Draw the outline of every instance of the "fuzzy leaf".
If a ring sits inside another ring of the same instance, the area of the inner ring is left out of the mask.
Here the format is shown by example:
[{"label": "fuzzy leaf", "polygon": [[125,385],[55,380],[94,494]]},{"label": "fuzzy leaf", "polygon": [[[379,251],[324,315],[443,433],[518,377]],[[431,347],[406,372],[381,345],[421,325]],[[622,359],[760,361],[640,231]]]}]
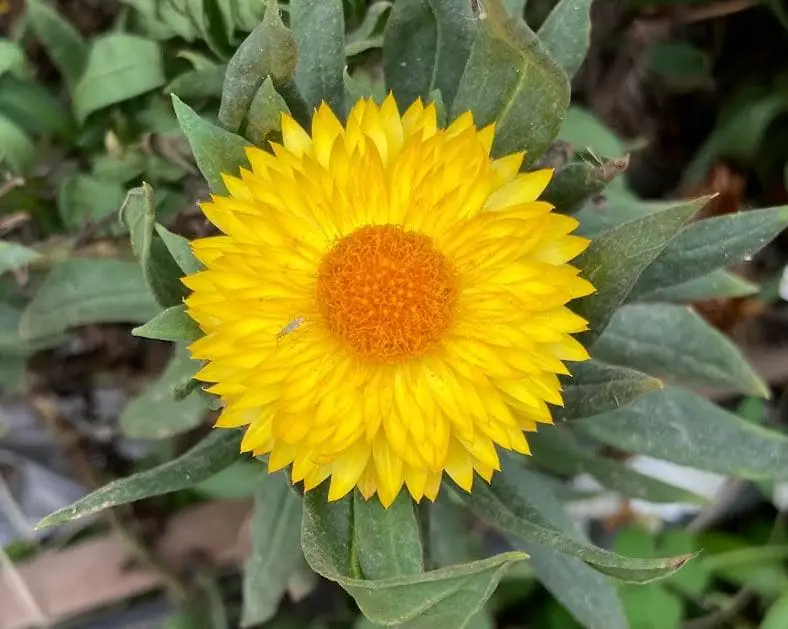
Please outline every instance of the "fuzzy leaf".
[{"label": "fuzzy leaf", "polygon": [[358,565],[354,559],[352,520],[353,499],[348,498],[332,503],[327,502],[327,488],[319,487],[306,493],[304,497],[304,514],[302,526],[302,545],[307,562],[318,573],[331,580],[338,582],[354,599],[365,616],[374,622],[387,625],[396,625],[404,629],[461,628],[473,616],[481,610],[483,604],[491,595],[504,573],[515,563],[525,558],[524,553],[505,553],[485,560],[423,573],[371,581],[362,579]]},{"label": "fuzzy leaf", "polygon": [[136,36],[122,33],[111,33],[93,41],[84,72],[75,86],[73,94],[73,105],[76,116],[83,123],[91,113],[104,108],[136,97],[161,87],[166,81],[162,64],[161,51],[157,43],[151,40]]},{"label": "fuzzy leaf", "polygon": [[155,468],[113,481],[81,499],[72,505],[59,510],[47,516],[37,525],[38,529],[66,523],[101,511],[105,509],[188,488],[216,474],[240,458],[239,451],[242,433],[234,430],[214,430],[193,448],[177,458]]},{"label": "fuzzy leaf", "polygon": [[302,517],[302,502],[289,486],[282,474],[264,476],[258,482],[258,488],[255,493],[251,527],[252,552],[244,566],[242,627],[262,624],[275,616],[282,598],[287,590],[289,580],[302,557],[300,545],[300,525]]},{"label": "fuzzy leaf", "polygon": [[553,418],[564,421],[588,417],[625,406],[644,394],[662,387],[661,381],[635,370],[606,364],[596,360],[574,364],[571,370],[573,375],[563,383],[562,393],[565,406],[553,408]]},{"label": "fuzzy leaf", "polygon": [[179,305],[168,308],[143,325],[132,329],[132,335],[149,339],[173,342],[193,342],[203,335],[197,323],[187,314],[183,305]]},{"label": "fuzzy leaf", "polygon": [[574,76],[582,64],[589,48],[591,26],[590,11],[592,0],[559,0],[537,32],[538,36],[550,55],[559,63],[570,79]]},{"label": "fuzzy leaf", "polygon": [[28,14],[33,31],[46,50],[52,62],[60,72],[65,82],[72,90],[79,80],[85,69],[88,57],[88,48],[87,44],[78,31],[53,8],[41,0],[29,0],[27,4]]},{"label": "fuzzy leaf", "polygon": [[600,484],[608,489],[616,491],[629,498],[640,499],[658,503],[704,503],[708,501],[688,491],[671,485],[627,467],[623,462],[603,457],[580,445],[568,429],[560,427],[541,427],[538,432],[528,436],[536,464],[555,473],[573,476],[588,473],[595,477]]},{"label": "fuzzy leaf", "polygon": [[739,350],[730,340],[707,323],[691,309],[682,306],[658,303],[654,304],[629,304],[616,313],[607,329],[594,346],[593,355],[606,362],[633,367],[651,375],[687,385],[693,384],[768,397],[768,388],[746,361]]},{"label": "fuzzy leaf", "polygon": [[[84,228],[86,224],[98,222],[115,214],[124,202],[125,194],[125,189],[120,183],[78,173],[62,178],[58,188],[57,201],[58,211],[63,222],[68,230],[75,231]],[[113,225],[117,231],[121,231],[120,226]]]},{"label": "fuzzy leaf", "polygon": [[229,62],[226,71],[218,119],[221,125],[230,131],[236,132],[240,129],[255,95],[265,79],[269,76],[277,87],[291,81],[294,76],[299,55],[298,46],[291,30],[286,27],[281,19],[279,6],[276,0],[267,0],[264,18],[261,22],[240,45]]},{"label": "fuzzy leaf", "polygon": [[788,224],[788,206],[777,207],[729,214],[693,222],[683,229],[654,262],[643,272],[631,294],[632,299],[658,289],[692,280],[716,270],[739,262],[755,254],[779,234]]},{"label": "fuzzy leaf", "polygon": [[420,96],[425,101],[434,89],[439,89],[447,103],[452,103],[472,46],[476,25],[469,3],[450,0],[398,0],[394,4],[385,29],[383,45],[384,72],[388,86],[393,92],[401,109],[405,109]]},{"label": "fuzzy leaf", "polygon": [[295,81],[310,110],[319,106],[323,100],[341,120],[347,115],[343,75],[346,66],[345,47],[344,14],[341,0],[290,0],[290,23],[299,51],[298,61],[295,74]]},{"label": "fuzzy leaf", "polygon": [[691,304],[706,300],[735,298],[753,295],[759,292],[758,286],[732,273],[718,269],[708,274],[688,281],[645,293],[635,298],[639,302],[662,302],[682,304]]},{"label": "fuzzy leaf", "polygon": [[539,475],[527,470],[512,460],[503,460],[503,470],[495,475],[491,486],[476,479],[471,492],[462,496],[464,500],[479,517],[503,531],[520,537],[527,542],[537,543],[568,555],[578,557],[599,571],[622,580],[643,583],[664,577],[675,572],[693,556],[685,556],[657,559],[644,559],[628,558],[595,546],[583,538],[559,501]]},{"label": "fuzzy leaf", "polygon": [[266,142],[276,135],[281,133],[281,119],[283,113],[290,113],[289,108],[283,98],[276,90],[271,79],[267,77],[255,95],[250,105],[245,136],[256,146],[267,146]]},{"label": "fuzzy leaf", "polygon": [[154,380],[146,390],[127,404],[120,416],[120,426],[126,436],[133,439],[165,439],[183,433],[200,425],[205,415],[205,402],[200,396],[189,396],[177,401],[174,394],[175,388],[192,378],[200,366],[199,362],[192,360],[186,348],[177,348],[164,373]]},{"label": "fuzzy leaf", "polygon": [[669,388],[664,391],[645,396],[630,407],[578,422],[575,426],[603,442],[629,452],[651,456],[691,467],[753,480],[764,479],[788,479],[788,436],[763,428],[726,411],[695,394],[676,388]]},{"label": "fuzzy leaf", "polygon": [[674,205],[655,213],[623,223],[602,233],[594,239],[589,247],[574,263],[582,269],[584,275],[597,289],[596,293],[579,301],[574,307],[575,311],[589,322],[590,330],[580,335],[580,339],[588,346],[601,335],[613,315],[626,299],[642,272],[652,263],[690,217],[705,203],[706,198]]},{"label": "fuzzy leaf", "polygon": [[25,310],[20,326],[20,333],[25,338],[38,338],[59,334],[71,328],[90,324],[120,322],[141,323],[150,319],[160,311],[137,263],[133,261],[102,259],[72,258],[54,266]]},{"label": "fuzzy leaf", "polygon": [[601,191],[617,176],[624,172],[628,165],[628,159],[616,159],[606,161],[600,165],[587,161],[571,162],[557,169],[553,178],[541,198],[552,204],[560,211],[567,212],[576,208],[587,199]]},{"label": "fuzzy leaf", "polygon": [[191,249],[190,242],[185,238],[171,232],[162,225],[157,223],[155,227],[156,232],[162,240],[170,254],[186,276],[201,271],[203,268],[201,264],[195,257]]},{"label": "fuzzy leaf", "polygon": [[476,125],[482,126],[495,122],[497,126],[493,150],[494,155],[501,155],[526,150],[526,162],[532,165],[557,135],[569,103],[570,89],[566,75],[546,51],[536,36],[523,21],[510,16],[500,0],[485,0],[487,15],[480,25],[454,100],[450,108],[450,119],[454,119],[466,111],[472,111]]},{"label": "fuzzy leaf", "polygon": [[145,279],[158,302],[164,307],[178,306],[188,293],[181,281],[181,271],[162,240],[154,231],[156,220],[156,203],[153,190],[149,185],[144,183],[142,187],[136,188],[129,191],[119,213],[121,222],[129,229],[132,248],[141,265]]},{"label": "fuzzy leaf", "polygon": [[550,548],[533,543],[517,541],[513,545],[529,553],[529,564],[544,587],[587,629],[628,629],[628,624],[614,584],[602,574],[590,567],[578,558],[565,555]]},{"label": "fuzzy leaf", "polygon": [[211,123],[199,116],[196,112],[173,94],[173,104],[181,129],[188,139],[197,164],[212,191],[216,194],[224,194],[226,190],[221,175],[223,173],[237,175],[240,168],[248,163],[245,150],[249,143],[245,139]]},{"label": "fuzzy leaf", "polygon": [[419,574],[423,572],[423,554],[418,522],[415,515],[413,501],[403,492],[387,510],[375,499],[365,502],[358,492],[354,492],[354,533],[361,571],[366,579],[372,580]]}]

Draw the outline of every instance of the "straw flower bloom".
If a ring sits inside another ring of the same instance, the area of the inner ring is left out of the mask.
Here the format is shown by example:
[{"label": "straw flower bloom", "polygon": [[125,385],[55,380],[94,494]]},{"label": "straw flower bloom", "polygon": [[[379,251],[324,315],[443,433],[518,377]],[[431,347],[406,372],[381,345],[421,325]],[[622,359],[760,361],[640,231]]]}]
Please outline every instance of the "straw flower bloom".
[{"label": "straw flower bloom", "polygon": [[551,420],[549,404],[562,405],[558,374],[569,374],[564,362],[587,360],[587,351],[570,335],[587,329],[586,321],[565,307],[569,301],[594,291],[568,262],[585,249],[589,241],[571,234],[578,222],[537,199],[551,179],[550,169],[520,174],[523,153],[491,159],[494,126],[476,129],[470,112],[460,116],[446,129],[437,128],[435,106],[415,102],[402,116],[392,95],[380,106],[364,99],[355,104],[344,127],[325,104],[315,112],[310,135],[286,114],[282,120],[282,143],[247,151],[250,168],[224,177],[228,193],[202,205],[205,215],[224,234],[194,241],[193,250],[206,269],[183,280],[192,292],[185,304],[206,335],[190,347],[194,358],[208,361],[197,377],[224,402],[217,428],[246,428],[241,450],[267,456],[270,472],[289,467],[293,482],[303,482],[307,491],[330,478],[329,500],[339,499],[356,487],[367,500],[376,493],[384,507],[392,503],[404,486],[415,500],[436,498],[444,473],[465,490],[471,489],[475,472],[488,482],[499,467],[498,448],[529,454],[526,433]]}]

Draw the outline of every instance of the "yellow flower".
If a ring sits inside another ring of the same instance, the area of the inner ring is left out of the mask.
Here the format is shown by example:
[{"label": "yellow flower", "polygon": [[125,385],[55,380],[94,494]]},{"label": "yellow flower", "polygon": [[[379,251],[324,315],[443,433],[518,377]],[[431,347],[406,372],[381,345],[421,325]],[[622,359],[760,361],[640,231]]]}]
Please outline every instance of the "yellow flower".
[{"label": "yellow flower", "polygon": [[209,361],[198,375],[225,404],[217,428],[247,427],[241,450],[267,456],[270,473],[292,465],[291,477],[308,491],[330,477],[329,500],[339,499],[357,486],[366,499],[377,493],[383,505],[390,506],[404,485],[415,500],[436,498],[444,472],[465,490],[470,490],[475,472],[489,482],[500,461],[496,447],[530,453],[524,433],[552,420],[548,404],[562,404],[558,374],[569,374],[563,362],[587,360],[587,351],[569,335],[587,329],[587,323],[564,305],[595,290],[568,262],[586,248],[588,240],[570,235],[578,221],[553,212],[549,203],[537,201],[553,173],[548,170],[519,174],[523,153],[492,160],[493,125],[477,130],[468,112],[444,129],[437,129],[435,107],[416,102],[401,116],[392,95],[380,106],[362,99],[352,110],[345,128],[325,104],[314,113],[311,136],[286,114],[282,121],[283,144],[272,143],[273,154],[254,147],[247,151],[251,169],[223,178],[229,193],[202,205],[205,216],[225,234],[195,241],[192,248],[207,269],[184,279],[191,291],[186,307],[206,335],[190,347],[194,358]]}]

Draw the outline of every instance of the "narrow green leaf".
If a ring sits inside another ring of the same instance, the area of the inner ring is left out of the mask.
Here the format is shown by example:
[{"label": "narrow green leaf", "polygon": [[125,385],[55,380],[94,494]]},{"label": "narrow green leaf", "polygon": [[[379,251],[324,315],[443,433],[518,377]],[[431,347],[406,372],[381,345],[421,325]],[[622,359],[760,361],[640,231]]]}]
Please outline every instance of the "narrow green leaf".
[{"label": "narrow green leaf", "polygon": [[624,144],[594,113],[575,105],[570,107],[562,124],[558,137],[572,145],[576,150],[585,150],[589,149],[602,156],[609,158],[621,156],[626,152]]},{"label": "narrow green leaf", "polygon": [[590,161],[578,161],[569,163],[557,169],[553,178],[541,198],[552,204],[558,209],[564,212],[571,211],[592,196],[602,191],[607,184],[626,170],[629,162],[628,158],[621,158],[607,161],[601,164],[597,164]]},{"label": "narrow green leaf", "polygon": [[514,546],[529,553],[529,564],[544,587],[587,629],[629,629],[621,601],[614,584],[607,578],[578,558],[565,555],[550,548],[534,543],[515,541]]},{"label": "narrow green leaf", "polygon": [[577,302],[574,307],[575,311],[589,322],[590,330],[579,337],[588,347],[601,335],[613,315],[626,299],[642,272],[652,263],[685,223],[707,200],[703,199],[673,205],[661,211],[623,223],[604,232],[594,239],[589,247],[576,262],[583,272],[583,276],[597,288],[596,293]]},{"label": "narrow green leaf", "polygon": [[264,18],[240,45],[228,63],[218,118],[221,125],[229,131],[238,132],[247,116],[252,101],[260,86],[267,77],[271,78],[275,86],[279,87],[291,81],[295,74],[299,54],[298,45],[291,31],[282,23],[278,2],[274,0],[267,0]]},{"label": "narrow green leaf", "polygon": [[290,23],[299,51],[298,61],[294,79],[310,110],[319,106],[323,100],[341,120],[347,115],[343,75],[346,66],[344,14],[341,0],[290,0]]},{"label": "narrow green leaf", "polygon": [[630,296],[635,298],[661,288],[678,284],[703,276],[710,272],[739,262],[755,254],[779,234],[788,224],[788,206],[777,207],[729,214],[694,222],[685,227],[653,263],[642,274]]},{"label": "narrow green leaf", "polygon": [[350,57],[375,48],[380,48],[383,43],[383,37],[381,33],[382,25],[385,24],[393,3],[387,0],[379,0],[372,3],[368,9],[360,26],[348,35],[346,43],[346,56]]},{"label": "narrow green leaf", "polygon": [[24,131],[32,135],[52,135],[65,140],[71,141],[73,133],[73,125],[68,110],[64,108],[62,102],[42,84],[20,79],[15,76],[8,75],[0,78],[0,112]]},{"label": "narrow green leaf", "polygon": [[536,36],[523,21],[509,15],[500,0],[485,0],[487,16],[482,20],[450,110],[450,120],[467,111],[472,111],[477,125],[497,124],[493,153],[497,156],[526,150],[526,164],[533,164],[556,136],[569,103],[570,89],[566,75],[546,51]]},{"label": "narrow green leaf", "polygon": [[182,98],[188,100],[221,97],[225,78],[226,66],[221,64],[214,64],[204,68],[196,68],[179,75],[166,86],[165,93],[170,94],[177,94]]},{"label": "narrow green leaf", "polygon": [[181,271],[162,240],[154,233],[156,205],[153,189],[145,182],[142,186],[129,191],[119,213],[120,219],[129,229],[132,248],[142,268],[144,276],[158,302],[164,307],[178,306],[187,294],[187,290],[180,280]]},{"label": "narrow green leaf", "polygon": [[166,84],[159,45],[154,41],[133,35],[121,33],[111,33],[93,41],[84,72],[75,86],[73,94],[73,107],[78,120],[84,122],[91,113],[115,104],[120,103],[154,90]]},{"label": "narrow green leaf", "polygon": [[200,36],[216,56],[220,58],[226,58],[229,54],[231,48],[229,38],[231,33],[227,33],[230,26],[226,22],[225,17],[220,9],[220,0],[186,0],[184,4],[184,13],[188,17]]},{"label": "narrow green leaf", "polygon": [[[59,184],[57,199],[58,211],[63,222],[67,229],[74,231],[82,228],[89,223],[95,223],[116,213],[125,199],[124,188],[120,183],[104,180],[91,176],[78,173],[64,178]],[[121,229],[116,224],[112,226]]]},{"label": "narrow green leaf", "polygon": [[559,501],[539,475],[527,470],[516,462],[504,459],[502,471],[495,475],[491,486],[477,480],[470,493],[462,496],[471,509],[482,519],[504,531],[522,538],[526,541],[539,544],[568,555],[578,557],[599,571],[622,580],[643,583],[667,576],[681,568],[693,556],[685,556],[657,559],[638,559],[625,557],[595,546],[584,539]]},{"label": "narrow green leaf", "polygon": [[788,593],[784,593],[769,608],[760,626],[760,629],[781,629],[788,626]]},{"label": "narrow green leaf", "polygon": [[354,492],[354,534],[360,567],[365,578],[369,580],[373,580],[419,574],[423,572],[423,553],[418,524],[410,496],[402,492],[388,509],[384,508],[377,499],[365,501],[358,492]]},{"label": "narrow green leaf", "polygon": [[577,422],[575,426],[603,442],[625,451],[652,456],[692,467],[753,480],[766,479],[788,479],[788,437],[751,423],[690,392],[676,388],[669,389],[645,396],[630,407]]},{"label": "narrow green leaf", "polygon": [[245,135],[255,146],[267,146],[267,142],[275,136],[281,133],[281,121],[283,113],[290,113],[289,108],[283,98],[276,90],[271,79],[267,77],[255,95],[250,105]]},{"label": "narrow green leaf", "polygon": [[626,497],[645,500],[658,503],[707,503],[707,500],[688,491],[671,485],[627,467],[623,462],[601,456],[580,445],[568,429],[560,427],[546,426],[528,437],[535,461],[539,466],[559,474],[572,476],[589,473],[605,488],[619,492]]},{"label": "narrow green leaf", "polygon": [[30,339],[59,334],[71,328],[90,324],[120,322],[141,323],[154,317],[160,310],[156,303],[137,263],[133,261],[101,259],[74,258],[60,263],[53,267],[24,313],[20,326],[21,336]]},{"label": "narrow green leaf", "polygon": [[170,254],[186,276],[203,270],[201,263],[197,260],[192,252],[189,241],[185,238],[179,235],[173,233],[160,224],[156,222],[155,227],[156,232],[162,240]]},{"label": "narrow green leaf", "polygon": [[10,73],[22,77],[29,74],[30,70],[25,52],[21,45],[4,37],[0,37],[0,77],[7,73]]},{"label": "narrow green leaf", "polygon": [[289,580],[302,556],[300,545],[300,525],[302,517],[302,501],[288,486],[286,478],[281,474],[262,477],[254,496],[254,506],[251,525],[252,552],[244,567],[242,628],[264,623],[276,615],[280,602],[287,589]]},{"label": "narrow green leaf", "polygon": [[188,139],[197,164],[212,191],[218,195],[227,192],[221,177],[222,173],[237,175],[241,166],[248,164],[245,149],[249,144],[245,139],[211,123],[201,117],[191,108],[180,100],[177,95],[172,95],[173,105],[181,128]]},{"label": "narrow green leaf", "polygon": [[549,53],[559,64],[570,79],[574,76],[582,64],[589,48],[591,25],[590,11],[592,0],[559,0],[537,32],[539,38]]},{"label": "narrow green leaf", "polygon": [[33,31],[46,50],[52,62],[60,72],[69,88],[73,90],[85,70],[88,57],[88,47],[85,41],[76,29],[60,15],[57,11],[41,0],[30,0],[27,4],[28,14]]},{"label": "narrow green leaf", "polygon": [[388,88],[393,92],[401,109],[406,108],[419,97],[425,100],[434,89],[439,89],[448,104],[453,102],[477,28],[469,3],[449,0],[398,0],[393,7],[384,33],[383,50],[383,65]]},{"label": "narrow green leaf", "polygon": [[7,164],[13,172],[23,174],[35,159],[35,147],[32,141],[17,124],[0,113],[0,165]]},{"label": "narrow green leaf", "polygon": [[657,379],[635,370],[606,364],[596,360],[573,364],[571,378],[566,378],[563,384],[562,394],[564,399],[564,406],[553,408],[553,418],[563,421],[579,419],[619,408],[628,404],[647,392],[662,388],[661,382]]},{"label": "narrow green leaf", "polygon": [[186,313],[185,306],[179,305],[168,308],[146,323],[131,330],[132,335],[149,339],[173,342],[183,342],[190,343],[200,338],[203,334],[196,322]]},{"label": "narrow green leaf", "polygon": [[304,499],[304,515],[302,525],[302,545],[307,562],[317,572],[330,580],[337,581],[354,599],[365,616],[373,622],[386,625],[396,625],[404,629],[461,628],[480,611],[484,603],[492,594],[504,573],[515,563],[527,557],[522,553],[505,553],[485,560],[424,573],[372,581],[362,580],[358,566],[351,570],[356,551],[352,547],[352,499],[346,499],[331,503],[327,503],[327,488],[319,488],[306,492]]},{"label": "narrow green leaf", "polygon": [[653,304],[630,304],[620,309],[614,316],[605,332],[594,345],[593,355],[606,362],[633,367],[651,375],[686,385],[697,385],[769,397],[768,387],[746,361],[738,347],[689,308],[677,305],[657,303]]},{"label": "narrow green leaf", "polygon": [[708,274],[688,281],[652,291],[640,295],[635,299],[639,302],[662,302],[682,304],[691,304],[706,300],[738,298],[753,295],[759,292],[759,287],[737,275],[723,270],[718,269]]},{"label": "narrow green leaf", "polygon": [[452,496],[445,492],[440,492],[437,499],[429,508],[429,530],[430,534],[429,553],[430,559],[439,567],[468,563],[478,558],[482,554],[474,549],[474,537],[471,531],[471,524],[475,521],[471,513],[459,502],[452,500]]},{"label": "narrow green leaf", "polygon": [[63,524],[101,511],[105,509],[188,488],[214,475],[240,458],[239,450],[242,433],[234,430],[214,430],[193,448],[174,460],[149,470],[116,480],[91,493],[70,506],[59,510],[47,516],[37,525],[37,529]]},{"label": "narrow green leaf", "polygon": [[208,498],[228,500],[240,500],[252,498],[257,490],[266,482],[268,475],[264,464],[255,459],[250,460],[240,459],[237,462],[198,484],[192,487],[192,491]]},{"label": "narrow green leaf", "polygon": [[41,258],[39,253],[29,248],[14,242],[4,241],[0,241],[0,275],[10,271],[24,267]]},{"label": "narrow green leaf", "polygon": [[190,379],[200,367],[200,363],[191,359],[188,350],[178,347],[165,371],[141,394],[127,403],[120,417],[120,427],[126,436],[133,439],[165,439],[183,433],[200,425],[205,417],[206,407],[203,399],[198,396],[189,396],[180,400],[176,399],[174,393],[175,387]]}]

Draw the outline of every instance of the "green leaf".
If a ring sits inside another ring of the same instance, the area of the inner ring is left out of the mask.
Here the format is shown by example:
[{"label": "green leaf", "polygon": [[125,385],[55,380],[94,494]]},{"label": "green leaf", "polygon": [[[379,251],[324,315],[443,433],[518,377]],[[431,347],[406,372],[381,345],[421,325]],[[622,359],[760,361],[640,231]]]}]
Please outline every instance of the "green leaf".
[{"label": "green leaf", "polygon": [[214,64],[207,67],[194,69],[183,73],[168,84],[165,89],[165,94],[177,94],[182,98],[188,100],[195,99],[216,98],[221,96],[225,78],[226,66],[221,64]]},{"label": "green leaf", "polygon": [[601,456],[580,445],[568,429],[547,426],[528,436],[529,443],[532,449],[534,460],[539,466],[561,475],[574,476],[586,473],[590,474],[605,488],[616,491],[629,498],[640,499],[658,503],[707,503],[707,500],[688,491],[671,485],[627,467],[623,462]]},{"label": "green leaf", "polygon": [[593,356],[607,362],[633,367],[651,375],[686,385],[697,385],[769,397],[768,387],[746,361],[737,346],[689,308],[677,305],[657,303],[653,304],[629,304],[616,313],[607,329],[593,346]]},{"label": "green leaf", "polygon": [[504,3],[507,9],[514,17],[523,18],[524,12],[525,10],[526,0],[504,0]]},{"label": "green leaf", "polygon": [[405,492],[401,492],[393,504],[386,510],[377,499],[365,501],[358,492],[354,492],[354,533],[359,564],[364,577],[369,580],[377,580],[387,578],[414,575],[424,572],[423,553],[418,524],[414,511],[413,502]]},{"label": "green leaf", "polygon": [[281,119],[283,113],[290,113],[288,106],[282,97],[276,90],[271,79],[267,77],[259,89],[251,102],[245,135],[255,146],[267,146],[267,142],[275,136],[281,133]]},{"label": "green leaf", "polygon": [[788,626],[788,593],[784,593],[781,597],[774,602],[768,610],[760,626],[760,629],[781,629]]},{"label": "green leaf", "polygon": [[577,302],[573,309],[589,322],[590,331],[580,335],[580,339],[588,346],[601,335],[614,313],[624,302],[641,274],[658,256],[688,219],[706,202],[705,198],[694,201],[676,204],[656,213],[632,220],[607,230],[594,239],[589,247],[574,263],[583,271],[583,276],[596,287],[596,293]]},{"label": "green leaf", "polygon": [[60,263],[53,267],[25,311],[20,326],[20,333],[25,338],[38,338],[59,334],[71,328],[91,324],[120,322],[141,323],[150,319],[159,312],[159,308],[152,296],[137,262],[108,259],[73,258]]},{"label": "green leaf", "polygon": [[173,233],[157,222],[155,228],[156,232],[162,240],[170,254],[184,273],[187,275],[193,274],[203,270],[201,263],[197,260],[192,252],[189,241],[185,238],[179,235]]},{"label": "green leaf", "polygon": [[[58,211],[63,222],[68,230],[75,231],[84,228],[86,224],[95,223],[115,214],[124,202],[124,189],[119,183],[100,179],[92,176],[77,173],[62,180],[58,189],[57,201]],[[117,230],[119,226],[113,225]]]},{"label": "green leaf", "polygon": [[242,434],[234,430],[214,430],[193,448],[177,458],[155,468],[113,481],[72,504],[47,516],[38,523],[37,529],[63,524],[101,511],[105,509],[188,488],[216,474],[240,458],[239,450]]},{"label": "green leaf", "polygon": [[238,461],[195,486],[191,489],[202,496],[215,499],[234,500],[250,499],[261,486],[266,483],[268,477],[264,464],[254,459],[250,461],[239,458]]},{"label": "green leaf", "polygon": [[467,111],[472,111],[477,125],[482,126],[495,122],[497,126],[493,152],[496,156],[520,151],[527,151],[526,164],[533,164],[556,136],[569,103],[570,89],[566,75],[546,51],[536,36],[523,21],[509,16],[500,0],[485,0],[487,18],[482,20],[454,100],[450,108],[450,120]]},{"label": "green leaf", "polygon": [[663,302],[683,304],[691,304],[706,300],[735,298],[753,295],[759,293],[759,287],[737,275],[723,270],[715,270],[708,274],[685,282],[648,292],[637,297],[637,302]]},{"label": "green leaf", "polygon": [[75,86],[73,94],[73,103],[75,114],[80,122],[84,122],[90,114],[101,109],[126,101],[159,88],[166,83],[162,64],[161,51],[156,42],[136,36],[122,33],[112,33],[95,40],[91,47],[84,73]]},{"label": "green leaf", "polygon": [[592,112],[576,106],[572,106],[568,110],[560,131],[558,137],[562,140],[567,142],[577,149],[590,149],[599,154],[606,157],[615,157],[623,155],[626,151],[623,142],[601,121]]},{"label": "green leaf", "polygon": [[126,436],[133,439],[165,439],[182,433],[201,425],[205,416],[205,402],[200,396],[189,396],[179,400],[175,399],[174,390],[179,385],[193,377],[200,366],[199,362],[192,360],[186,348],[177,348],[165,371],[140,395],[127,404],[120,416],[120,426]]},{"label": "green leaf", "polygon": [[248,164],[245,151],[249,143],[245,139],[211,123],[201,117],[191,108],[180,100],[177,95],[172,95],[173,104],[181,129],[188,139],[197,164],[212,191],[216,194],[224,194],[226,190],[220,174],[238,175],[240,167]]},{"label": "green leaf", "polygon": [[560,211],[567,212],[575,209],[590,197],[602,191],[608,183],[625,171],[629,162],[628,158],[608,160],[599,165],[588,161],[578,161],[569,163],[557,169],[551,181],[543,194],[542,199],[552,204]]},{"label": "green leaf", "polygon": [[710,83],[711,77],[712,61],[708,54],[688,42],[675,41],[671,42],[657,42],[650,49],[649,69],[662,79],[670,88],[679,91],[687,91],[699,88]]},{"label": "green leaf", "polygon": [[621,594],[627,616],[632,629],[679,629],[684,615],[684,605],[682,599],[676,594],[662,587],[641,588],[637,587],[630,587],[623,590]]},{"label": "green leaf", "polygon": [[218,120],[225,129],[234,132],[238,131],[241,127],[254,97],[264,80],[270,76],[277,88],[291,81],[295,74],[299,54],[298,46],[292,32],[282,23],[277,0],[267,0],[264,19],[241,44],[228,63]]},{"label": "green leaf", "polygon": [[506,532],[517,536],[528,542],[539,544],[568,555],[578,557],[598,571],[622,580],[643,583],[667,576],[681,568],[692,556],[682,556],[660,559],[635,559],[622,556],[595,546],[584,538],[549,487],[538,474],[527,470],[516,462],[504,459],[502,463],[502,471],[496,474],[491,485],[477,480],[469,493],[462,496],[471,509],[482,519]]},{"label": "green leaf", "polygon": [[603,442],[625,451],[647,455],[696,468],[753,480],[788,478],[788,437],[751,423],[718,407],[697,395],[677,388],[668,388],[663,391],[645,396],[629,407],[577,422],[574,426]]},{"label": "green leaf", "polygon": [[63,139],[71,141],[73,132],[72,123],[68,112],[60,100],[41,84],[19,79],[14,76],[8,75],[0,78],[0,112],[16,124],[24,131],[32,135],[53,135]]},{"label": "green leaf", "polygon": [[13,172],[22,173],[34,162],[36,150],[34,144],[19,126],[4,115],[0,114],[0,165],[7,163]]},{"label": "green leaf", "polygon": [[552,409],[554,418],[561,421],[573,420],[591,416],[625,406],[644,394],[662,388],[661,381],[633,369],[606,364],[596,360],[573,364],[571,378],[566,378],[563,384],[562,394],[565,406]]},{"label": "green leaf", "polygon": [[788,224],[788,206],[735,213],[693,222],[683,229],[654,262],[642,274],[630,296],[635,298],[658,289],[682,283],[700,277],[718,269],[732,265],[752,256],[774,239]]},{"label": "green leaf", "polygon": [[517,541],[514,546],[528,552],[530,565],[538,579],[551,594],[587,629],[629,629],[616,589],[611,581],[576,557],[568,556],[547,547],[532,543]]},{"label": "green leaf", "polygon": [[164,242],[154,233],[156,204],[153,189],[146,182],[142,186],[129,191],[119,213],[120,219],[129,229],[132,248],[142,268],[144,276],[158,302],[165,308],[179,305],[187,294],[186,288],[180,280],[181,270],[169,252]]},{"label": "green leaf", "polygon": [[343,75],[346,65],[345,48],[344,14],[341,0],[290,0],[290,25],[298,45],[299,55],[294,79],[310,110],[319,106],[323,100],[341,120],[347,115]]},{"label": "green leaf", "polygon": [[7,73],[11,73],[20,76],[24,76],[29,73],[28,61],[24,50],[17,42],[9,40],[0,36],[0,77]]},{"label": "green leaf", "polygon": [[338,582],[355,600],[361,610],[371,621],[386,625],[396,625],[404,629],[430,629],[437,627],[452,629],[464,627],[469,619],[481,610],[484,603],[491,595],[504,573],[515,563],[525,559],[524,553],[505,553],[485,560],[423,573],[373,581],[362,580],[357,563],[353,569],[355,553],[352,526],[352,499],[347,498],[330,504],[327,500],[327,488],[319,487],[306,493],[304,497],[304,515],[302,525],[302,545],[307,562],[318,573],[331,580]]},{"label": "green leaf", "polygon": [[369,7],[360,26],[348,35],[346,43],[346,56],[351,57],[374,48],[380,48],[383,43],[383,37],[380,33],[385,23],[390,12],[393,3],[387,0],[378,0]]},{"label": "green leaf", "polygon": [[30,0],[27,4],[28,14],[32,28],[37,38],[41,42],[52,62],[62,75],[65,82],[72,91],[77,84],[85,69],[88,58],[88,45],[79,33],[72,25],[59,15],[57,11],[41,0]]},{"label": "green leaf", "polygon": [[227,31],[228,27],[219,6],[218,0],[185,0],[184,5],[184,14],[190,19],[198,34],[203,39],[214,54],[221,58],[225,58],[229,54],[230,48],[229,36]]},{"label": "green leaf", "polygon": [[438,498],[429,508],[429,530],[430,534],[429,553],[430,558],[437,566],[442,567],[470,562],[478,558],[481,553],[477,553],[473,543],[474,539],[471,529],[472,515],[464,506],[457,501],[452,500],[452,496],[447,492],[439,492]]},{"label": "green leaf", "polygon": [[537,34],[547,51],[560,65],[570,79],[574,76],[582,64],[589,48],[591,26],[590,11],[592,0],[559,0],[539,29]]},{"label": "green leaf", "polygon": [[384,32],[383,49],[383,63],[387,86],[393,93],[401,109],[405,109],[419,97],[425,100],[434,89],[439,89],[448,104],[453,103],[466,61],[469,56],[476,28],[475,19],[470,9],[470,3],[447,0],[398,0],[394,4]]},{"label": "green leaf", "polygon": [[0,241],[0,275],[10,271],[22,268],[41,258],[39,253],[29,248],[14,242]]},{"label": "green leaf", "polygon": [[196,322],[187,314],[184,305],[179,305],[168,308],[143,325],[132,329],[132,335],[149,339],[173,342],[183,342],[190,343],[200,338],[203,334]]},{"label": "green leaf", "polygon": [[281,599],[287,590],[288,582],[302,555],[300,547],[300,525],[302,517],[302,501],[291,489],[282,473],[262,478],[254,497],[254,507],[251,524],[252,552],[244,567],[242,628],[266,622],[276,615]]}]

